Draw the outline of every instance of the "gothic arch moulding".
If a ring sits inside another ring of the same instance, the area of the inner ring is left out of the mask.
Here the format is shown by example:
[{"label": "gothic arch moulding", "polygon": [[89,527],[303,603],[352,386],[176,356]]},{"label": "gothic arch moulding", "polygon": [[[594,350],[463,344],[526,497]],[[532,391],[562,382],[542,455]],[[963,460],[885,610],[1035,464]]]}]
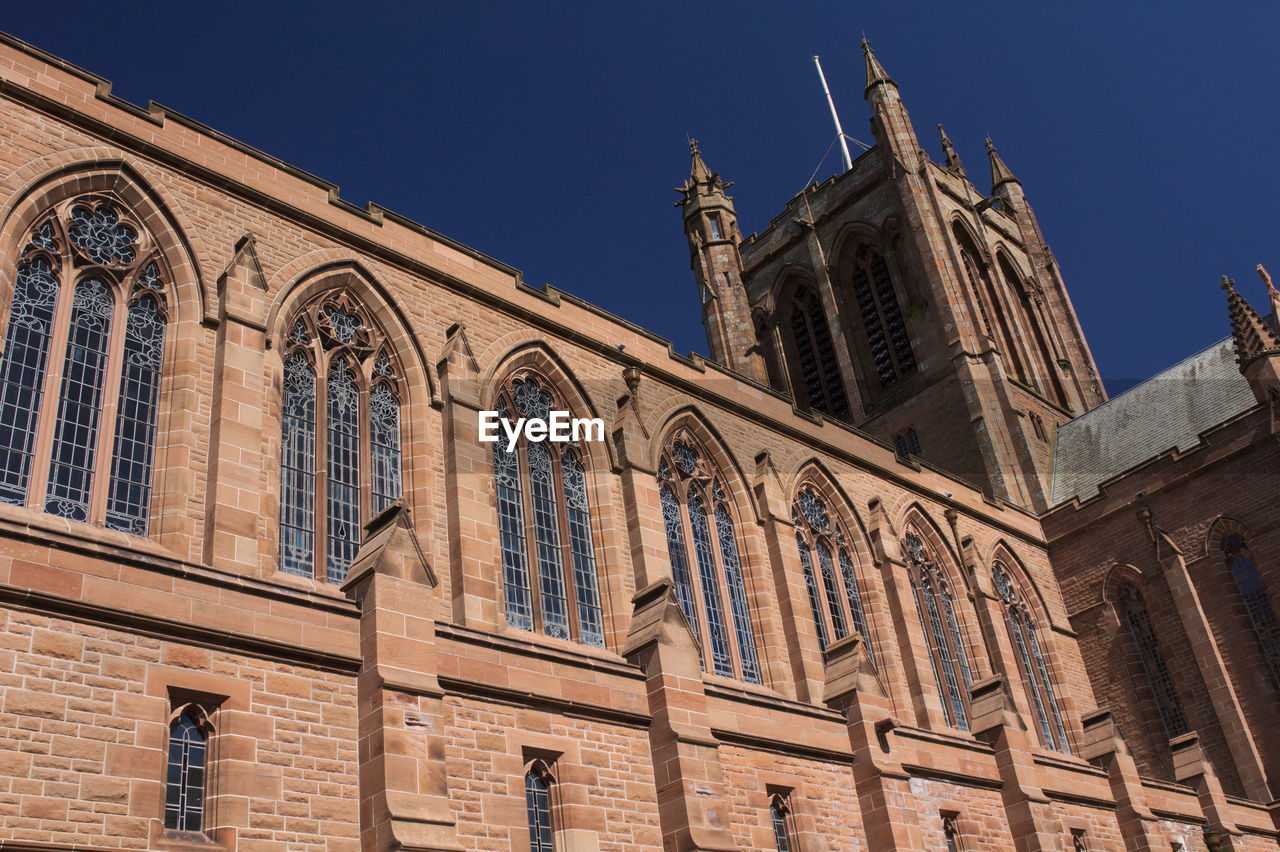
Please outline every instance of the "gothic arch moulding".
[{"label": "gothic arch moulding", "polygon": [[429,404],[438,397],[430,371],[426,368],[427,360],[408,318],[399,307],[389,290],[362,261],[339,249],[321,249],[290,262],[273,277],[268,288],[271,300],[266,316],[267,346],[278,351],[289,329],[284,325],[291,321],[299,308],[323,292],[345,290],[372,313],[403,366],[412,404]]},{"label": "gothic arch moulding", "polygon": [[[601,418],[599,411],[591,397],[574,372],[544,341],[520,332],[520,341],[509,347],[482,372],[480,397],[482,409],[492,409],[503,384],[511,374],[521,370],[530,370],[550,383],[553,396],[575,417]],[[584,441],[584,447],[590,455],[592,470],[603,471],[612,469],[615,459],[612,441]]]},{"label": "gothic arch moulding", "polygon": [[[15,170],[0,186],[6,218],[0,230],[0,281],[11,282],[15,279],[17,260],[23,247],[19,244],[37,219],[53,206],[77,196],[91,193],[116,198],[146,225],[172,274],[176,299],[175,318],[182,322],[216,317],[216,295],[209,289],[203,270],[211,267],[210,255],[179,205],[157,180],[149,179],[127,161],[123,152],[106,146],[65,151],[33,160]],[[0,285],[0,302],[7,302],[11,285]]]},{"label": "gothic arch moulding", "polygon": [[717,431],[694,406],[688,404],[687,397],[680,397],[682,404],[673,411],[663,413],[656,421],[659,425],[649,433],[654,436],[650,448],[650,462],[652,470],[657,470],[662,453],[671,436],[682,429],[687,430],[709,453],[715,466],[721,473],[731,493],[731,501],[734,506],[740,524],[754,523],[759,520],[755,504],[748,486],[749,480],[733,455],[728,449],[728,444]]},{"label": "gothic arch moulding", "polygon": [[1211,557],[1220,557],[1224,554],[1226,539],[1231,535],[1237,536],[1247,542],[1251,540],[1252,534],[1249,528],[1241,522],[1231,517],[1224,515],[1218,515],[1210,525],[1204,537],[1202,545],[1202,556]]}]

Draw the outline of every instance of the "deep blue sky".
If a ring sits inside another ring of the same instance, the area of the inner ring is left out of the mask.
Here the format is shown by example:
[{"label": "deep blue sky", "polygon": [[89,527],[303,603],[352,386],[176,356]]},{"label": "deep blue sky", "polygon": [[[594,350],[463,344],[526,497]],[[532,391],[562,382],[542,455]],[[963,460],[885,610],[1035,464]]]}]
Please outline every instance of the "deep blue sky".
[{"label": "deep blue sky", "polygon": [[[1218,276],[1229,273],[1258,307],[1264,303],[1255,263],[1280,271],[1280,5],[979,4],[854,3],[773,5],[468,3],[133,3],[26,3],[7,6],[0,28],[113,81],[115,93],[136,103],[159,102],[340,185],[348,202],[372,200],[523,270],[529,284],[552,283],[672,339],[678,351],[706,350],[673,187],[688,174],[686,133],[699,138],[710,167],[732,180],[743,232],[758,230],[808,181],[835,135],[809,56],[820,54],[847,133],[870,143],[858,42],[864,30],[898,84],[925,148],[939,160],[934,126],[943,121],[980,189],[988,188],[982,138],[989,133],[1024,186],[1059,262],[1101,370],[1114,388],[1150,374],[1230,332]],[[834,151],[816,174],[823,180],[839,167]]]}]

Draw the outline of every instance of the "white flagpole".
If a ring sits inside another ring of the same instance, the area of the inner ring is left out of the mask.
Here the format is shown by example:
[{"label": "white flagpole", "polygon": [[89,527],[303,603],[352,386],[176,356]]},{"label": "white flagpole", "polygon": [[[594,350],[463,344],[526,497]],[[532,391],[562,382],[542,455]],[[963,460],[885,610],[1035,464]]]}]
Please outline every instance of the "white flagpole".
[{"label": "white flagpole", "polygon": [[852,165],[850,154],[840,122],[818,56],[814,54],[813,59],[819,75],[824,93],[827,100],[837,132],[846,170],[851,169]]}]

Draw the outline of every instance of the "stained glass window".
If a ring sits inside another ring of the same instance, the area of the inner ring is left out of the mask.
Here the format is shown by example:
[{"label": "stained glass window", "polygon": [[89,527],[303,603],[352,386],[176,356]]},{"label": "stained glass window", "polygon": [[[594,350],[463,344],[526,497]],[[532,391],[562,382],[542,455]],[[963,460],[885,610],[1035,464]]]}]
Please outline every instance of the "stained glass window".
[{"label": "stained glass window", "polygon": [[785,799],[780,796],[774,796],[770,804],[770,817],[775,840],[775,847],[778,852],[792,852],[792,847],[788,822],[789,811]]},{"label": "stained glass window", "polygon": [[362,304],[351,293],[330,291],[310,300],[286,326],[282,412],[280,549],[278,567],[282,572],[342,584],[363,540],[365,523],[401,497],[403,473],[400,408],[402,392],[396,360],[380,340],[384,336]]},{"label": "stained glass window", "polygon": [[[166,279],[151,236],[130,221],[130,214],[104,198],[91,197],[64,203],[34,226],[18,263],[0,367],[0,501],[17,505],[38,505],[43,511],[79,522],[93,521],[140,537],[148,534],[166,318],[165,307]],[[107,375],[120,363],[120,386],[107,388]],[[75,269],[74,286],[61,287],[60,272]],[[55,316],[63,316],[65,326],[55,334]],[[99,446],[111,449],[109,458],[100,459]]]},{"label": "stained glass window", "polygon": [[1247,545],[1241,537],[1232,534],[1224,541],[1224,555],[1244,602],[1248,616],[1276,684],[1280,687],[1280,623]]},{"label": "stained glass window", "polygon": [[1165,660],[1161,651],[1141,592],[1131,582],[1120,586],[1117,602],[1118,613],[1127,627],[1138,654],[1167,737],[1171,739],[1188,731],[1184,713]]},{"label": "stained glass window", "polygon": [[[676,597],[698,640],[704,668],[709,661],[704,649],[710,649],[710,669],[717,674],[760,684],[762,680],[733,516],[725,492],[716,478],[714,470],[691,435],[683,435],[668,444],[659,465],[660,497]],[[696,567],[696,577],[691,573],[688,543],[692,544],[692,565]]]},{"label": "stained glass window", "polygon": [[928,646],[931,664],[942,700],[947,722],[963,730],[968,730],[968,691],[972,683],[972,676],[948,582],[935,558],[918,535],[909,533],[904,539],[904,546],[910,566],[914,596]]},{"label": "stained glass window", "polygon": [[888,387],[915,371],[916,363],[909,336],[886,261],[882,255],[867,244],[862,244],[855,252],[853,258],[852,286],[869,347],[873,365],[882,387]]},{"label": "stained glass window", "polygon": [[525,775],[525,786],[530,845],[530,852],[555,852],[551,802],[551,785],[549,777],[536,766]]},{"label": "stained glass window", "polygon": [[314,576],[316,418],[316,375],[304,353],[295,350],[285,361],[282,415],[282,476],[280,532],[281,541],[280,570],[297,576]]},{"label": "stained glass window", "polygon": [[[601,647],[605,646],[586,473],[580,449],[568,444],[522,441],[508,453],[505,440],[495,441],[493,453],[504,575],[504,592],[508,626]],[[511,416],[546,419],[557,402],[543,380],[525,371],[506,382],[500,395],[498,410],[503,421]]]},{"label": "stained glass window", "polygon": [[166,786],[165,813],[165,829],[197,832],[202,831],[205,806],[206,768],[208,745],[206,735],[187,713],[182,713],[170,724]]},{"label": "stained glass window", "polygon": [[828,644],[850,635],[850,624],[864,639],[866,650],[874,666],[871,642],[854,565],[845,545],[848,539],[844,522],[838,516],[834,521],[825,501],[812,486],[806,485],[797,492],[792,512],[806,585],[820,646],[824,652]]},{"label": "stained glass window", "polygon": [[[165,324],[154,297],[143,297],[130,306],[126,315],[124,355],[121,385],[118,400],[113,462],[106,514],[106,527],[141,536],[147,535],[162,358],[164,341]],[[153,263],[147,270],[153,274],[156,267]]]},{"label": "stained glass window", "polygon": [[392,384],[380,381],[370,394],[369,413],[372,469],[371,468],[372,513],[377,514],[400,498],[402,485],[401,458],[400,403]]},{"label": "stained glass window", "polygon": [[361,537],[360,490],[360,394],[354,374],[346,362],[338,359],[330,370],[327,385],[327,533],[328,537],[326,572],[329,583],[341,583],[358,549]]},{"label": "stained glass window", "polygon": [[0,501],[21,505],[26,502],[34,445],[42,403],[55,307],[59,293],[59,282],[50,259],[42,255],[20,265],[16,279],[2,359],[0,363]]},{"label": "stained glass window", "polygon": [[947,852],[960,852],[958,827],[957,822],[954,816],[945,816],[943,819],[943,828],[944,840]]},{"label": "stained glass window", "polygon": [[1004,604],[1008,629],[1018,658],[1019,667],[1042,740],[1047,747],[1064,752],[1070,751],[1061,713],[1038,638],[1036,627],[1029,608],[1016,589],[1007,571],[1000,563],[996,563],[992,572],[994,585]]}]

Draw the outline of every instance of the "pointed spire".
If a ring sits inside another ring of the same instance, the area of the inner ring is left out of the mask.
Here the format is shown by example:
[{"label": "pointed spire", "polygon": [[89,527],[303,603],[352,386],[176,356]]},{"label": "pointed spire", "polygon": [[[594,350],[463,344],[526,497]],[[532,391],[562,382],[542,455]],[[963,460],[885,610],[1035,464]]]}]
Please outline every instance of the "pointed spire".
[{"label": "pointed spire", "polygon": [[1271,308],[1271,320],[1273,328],[1280,335],[1280,292],[1273,283],[1270,276],[1265,268],[1262,264],[1257,264],[1257,270],[1258,274],[1263,280],[1267,289],[1268,298]]},{"label": "pointed spire", "polygon": [[689,142],[691,153],[692,163],[690,181],[698,184],[710,180],[711,174],[704,162],[696,139],[690,139]]},{"label": "pointed spire", "polygon": [[1234,289],[1236,282],[1224,275],[1222,287],[1226,292],[1237,359],[1242,368],[1257,359],[1270,354],[1280,353],[1280,340],[1275,333],[1262,319],[1249,303]]},{"label": "pointed spire", "polygon": [[1019,180],[1014,176],[999,156],[992,140],[988,137],[984,142],[989,156],[992,179],[992,192],[1004,183],[1011,182],[1020,184]]},{"label": "pointed spire", "polygon": [[942,148],[944,154],[946,167],[951,171],[963,177],[967,176],[962,163],[941,123],[937,124],[940,135]]},{"label": "pointed spire", "polygon": [[864,37],[861,43],[862,50],[864,55],[866,70],[866,90],[868,94],[874,86],[883,83],[897,85],[889,76],[875,56],[868,40]]},{"label": "pointed spire", "polygon": [[687,203],[699,194],[706,195],[717,193],[723,195],[723,191],[732,186],[733,182],[723,181],[718,174],[710,171],[704,162],[696,139],[689,139],[692,162],[690,175],[683,186],[676,186],[675,190],[683,195],[682,201],[677,202],[675,206],[681,206]]}]

